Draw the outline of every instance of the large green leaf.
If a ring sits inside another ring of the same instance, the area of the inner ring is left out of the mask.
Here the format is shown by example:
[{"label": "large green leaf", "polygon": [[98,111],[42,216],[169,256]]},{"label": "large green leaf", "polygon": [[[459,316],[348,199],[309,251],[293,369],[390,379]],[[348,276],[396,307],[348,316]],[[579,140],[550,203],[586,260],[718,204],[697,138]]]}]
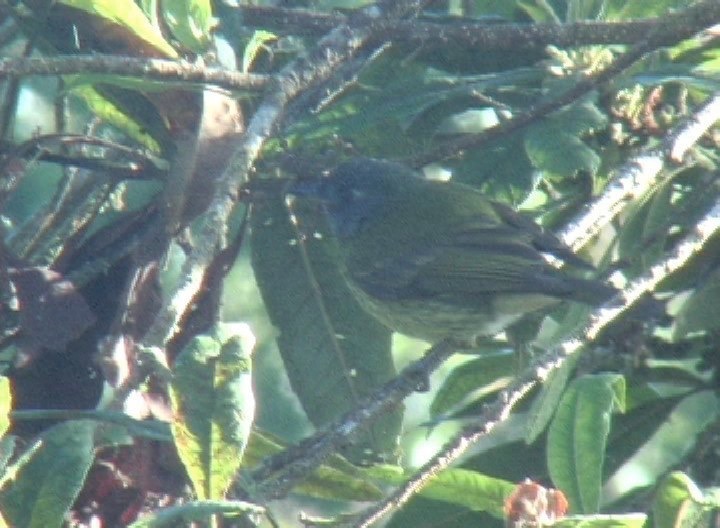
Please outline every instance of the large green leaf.
[{"label": "large green leaf", "polygon": [[563,395],[571,374],[574,370],[580,354],[574,354],[558,368],[552,371],[543,384],[539,394],[534,399],[528,415],[525,437],[525,441],[529,444],[535,441],[545,429],[550,422],[556,411],[559,403]]},{"label": "large green leaf", "polygon": [[141,8],[132,0],[59,0],[58,3],[68,7],[80,10],[100,19],[109,25],[106,34],[115,31],[121,31],[134,36],[168,58],[177,58],[178,54],[175,50],[162,36],[156,27],[154,27]]},{"label": "large green leaf", "polygon": [[[318,427],[323,427],[357,405],[362,397],[396,374],[391,353],[391,332],[363,311],[352,295],[338,268],[334,242],[326,236],[328,231],[320,216],[309,210],[300,210],[296,216],[299,228],[291,224],[287,208],[278,195],[255,204],[252,220],[252,263],[261,293],[272,322],[279,330],[277,341],[291,385],[311,421]],[[403,412],[398,408],[381,415],[349,456],[356,460],[366,458],[365,450],[391,457],[396,452]]]},{"label": "large green leaf", "polygon": [[572,511],[582,513],[596,513],[599,507],[603,464],[607,440],[610,428],[610,415],[616,409],[624,410],[624,378],[616,374],[606,374],[581,377],[572,383],[561,400],[555,416],[549,428],[547,444],[547,455],[548,467],[554,484],[565,493],[571,506]]},{"label": "large green leaf", "polygon": [[3,514],[12,526],[34,528],[50,528],[63,526],[63,517],[69,510],[82,487],[86,476],[94,460],[94,450],[93,437],[96,430],[95,422],[81,420],[64,422],[49,429],[42,436],[37,448],[29,457],[24,458],[6,471],[17,472],[16,477],[13,482],[5,487],[0,494]]},{"label": "large green leaf", "polygon": [[201,499],[218,499],[223,497],[240,466],[244,450],[247,444],[254,416],[255,404],[251,381],[251,355],[255,340],[246,324],[218,324],[211,335],[196,336],[183,350],[178,357],[174,367],[170,393],[173,410],[171,429],[179,455],[193,483],[197,496]]},{"label": "large green leaf", "polygon": [[[685,461],[697,442],[707,430],[709,424],[715,423],[720,412],[720,402],[712,390],[697,391],[683,397],[662,422],[653,430],[646,428],[642,422],[638,422],[638,427],[645,428],[647,435],[644,444],[606,482],[606,488],[616,494],[626,494],[632,490],[652,485],[670,470]],[[636,443],[632,437],[628,437],[630,441]]]}]

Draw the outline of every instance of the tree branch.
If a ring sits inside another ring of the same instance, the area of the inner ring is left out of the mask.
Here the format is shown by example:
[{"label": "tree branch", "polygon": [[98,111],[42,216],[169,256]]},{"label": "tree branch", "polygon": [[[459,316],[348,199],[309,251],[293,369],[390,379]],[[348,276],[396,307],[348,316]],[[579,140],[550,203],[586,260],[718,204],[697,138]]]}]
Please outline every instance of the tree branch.
[{"label": "tree branch", "polygon": [[0,59],[0,79],[14,75],[51,75],[84,74],[123,75],[151,81],[172,81],[209,84],[230,90],[262,90],[268,85],[269,77],[264,75],[245,73],[219,68],[206,67],[200,64],[193,64],[182,61],[101,55],[82,56],[68,55],[69,56],[26,58],[8,58]]},{"label": "tree branch", "polygon": [[[445,46],[449,43],[459,46],[493,51],[504,50],[542,50],[548,45],[566,47],[619,44],[632,45],[644,40],[652,33],[665,35],[666,43],[682,40],[707,27],[720,18],[720,6],[712,0],[706,0],[686,9],[660,17],[626,22],[607,22],[587,21],[564,24],[500,24],[457,17],[443,18],[443,24],[426,19],[412,20],[373,20],[368,17],[367,22],[372,22],[374,35],[378,39],[429,47]],[[348,21],[348,17],[342,14],[314,13],[306,10],[247,5],[239,7],[245,25],[270,29],[284,34],[313,35],[323,34],[335,27]]]}]

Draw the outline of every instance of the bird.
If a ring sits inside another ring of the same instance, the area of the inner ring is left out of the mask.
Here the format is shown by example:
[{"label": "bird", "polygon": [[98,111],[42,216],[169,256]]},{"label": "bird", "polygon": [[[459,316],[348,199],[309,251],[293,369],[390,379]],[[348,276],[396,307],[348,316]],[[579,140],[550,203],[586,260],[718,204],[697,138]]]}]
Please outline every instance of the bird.
[{"label": "bird", "polygon": [[309,199],[321,204],[336,243],[340,269],[353,295],[364,309],[391,330],[433,343],[449,338],[465,343],[476,343],[479,338],[494,336],[527,314],[548,308],[566,300],[599,306],[613,297],[618,290],[603,281],[576,276],[551,264],[548,255],[570,266],[587,270],[593,267],[576,255],[553,234],[505,204],[490,200],[476,188],[459,183],[426,179],[410,167],[391,161],[356,156],[341,163],[324,176],[297,179],[286,191],[297,199]]}]

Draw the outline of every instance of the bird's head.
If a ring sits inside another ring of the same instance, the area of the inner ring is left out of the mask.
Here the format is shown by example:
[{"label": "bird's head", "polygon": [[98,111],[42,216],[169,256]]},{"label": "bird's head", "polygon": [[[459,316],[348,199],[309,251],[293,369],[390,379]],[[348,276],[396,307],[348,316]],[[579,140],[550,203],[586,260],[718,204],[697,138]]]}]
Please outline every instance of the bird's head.
[{"label": "bird's head", "polygon": [[370,220],[382,215],[386,207],[390,206],[401,191],[403,186],[396,176],[395,171],[401,171],[400,176],[404,178],[406,173],[413,174],[409,169],[397,164],[365,158],[355,158],[341,164],[326,176],[317,178],[299,180],[292,184],[287,192],[292,195],[311,198],[320,201],[327,211],[331,226],[336,236],[343,238],[354,236],[363,230]]}]

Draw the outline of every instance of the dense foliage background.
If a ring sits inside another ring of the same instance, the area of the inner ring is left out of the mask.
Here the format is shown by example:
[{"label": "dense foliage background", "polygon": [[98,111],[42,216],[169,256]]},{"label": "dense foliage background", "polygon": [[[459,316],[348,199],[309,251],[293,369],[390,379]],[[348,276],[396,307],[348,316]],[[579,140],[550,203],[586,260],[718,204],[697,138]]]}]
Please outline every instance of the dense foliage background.
[{"label": "dense foliage background", "polygon": [[[718,153],[720,4],[714,1],[576,0],[419,0],[268,2],[247,5],[231,0],[30,0],[0,3],[0,176],[0,337],[4,372],[0,380],[0,522],[6,526],[279,526],[326,523],[357,526],[386,522],[390,526],[707,526],[717,519],[720,454],[720,402],[717,395],[720,313]],[[319,209],[284,198],[286,180],[319,174],[345,159],[360,155],[401,161],[432,176],[462,181],[528,214],[553,231],[623,290],[626,297],[592,313],[588,307],[566,306],[527,319],[476,349],[460,353],[448,342],[431,345],[393,334],[358,307],[337,269],[335,246]]]}]

